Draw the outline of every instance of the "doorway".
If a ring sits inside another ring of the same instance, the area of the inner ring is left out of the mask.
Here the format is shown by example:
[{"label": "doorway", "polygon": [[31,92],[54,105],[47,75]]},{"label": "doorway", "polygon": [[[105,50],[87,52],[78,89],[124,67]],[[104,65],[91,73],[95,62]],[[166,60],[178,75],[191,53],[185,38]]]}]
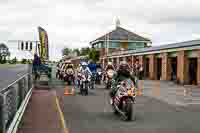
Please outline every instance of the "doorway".
[{"label": "doorway", "polygon": [[157,58],[157,75],[156,76],[157,80],[160,80],[162,76],[162,59],[161,58]]},{"label": "doorway", "polygon": [[144,65],[145,71],[145,75],[144,75],[147,79],[149,76],[149,58],[145,58],[145,67]]},{"label": "doorway", "polygon": [[189,84],[192,85],[197,85],[197,58],[190,58],[189,61],[189,75],[188,73],[189,79]]},{"label": "doorway", "polygon": [[177,57],[173,57],[172,59],[171,57],[171,72],[170,76],[171,78],[170,77],[171,81],[176,81],[177,77]]}]

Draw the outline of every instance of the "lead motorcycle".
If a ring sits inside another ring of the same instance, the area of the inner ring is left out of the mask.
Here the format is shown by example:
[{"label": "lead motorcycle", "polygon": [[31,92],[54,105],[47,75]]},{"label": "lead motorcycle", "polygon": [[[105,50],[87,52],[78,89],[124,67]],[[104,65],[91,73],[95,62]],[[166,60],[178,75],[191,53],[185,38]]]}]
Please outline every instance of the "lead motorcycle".
[{"label": "lead motorcycle", "polygon": [[80,74],[80,91],[81,95],[88,95],[88,91],[90,86],[91,79],[91,75],[86,72],[84,74]]},{"label": "lead motorcycle", "polygon": [[123,120],[129,120],[127,121],[134,120],[135,120],[135,113],[134,106],[136,94],[136,89],[134,84],[131,79],[128,79],[121,82],[117,85],[118,89],[114,97],[110,100],[112,107],[115,114],[120,114],[122,116]]}]

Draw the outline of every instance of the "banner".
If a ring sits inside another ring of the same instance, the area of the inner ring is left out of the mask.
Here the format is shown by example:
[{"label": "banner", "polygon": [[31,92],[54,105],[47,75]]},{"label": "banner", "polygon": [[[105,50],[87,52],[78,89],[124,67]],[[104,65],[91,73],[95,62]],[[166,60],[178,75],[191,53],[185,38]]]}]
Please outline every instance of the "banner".
[{"label": "banner", "polygon": [[48,37],[47,33],[43,28],[39,27],[38,26],[39,36],[40,41],[39,52],[40,58],[43,60],[48,60],[49,58],[49,52],[48,41]]}]

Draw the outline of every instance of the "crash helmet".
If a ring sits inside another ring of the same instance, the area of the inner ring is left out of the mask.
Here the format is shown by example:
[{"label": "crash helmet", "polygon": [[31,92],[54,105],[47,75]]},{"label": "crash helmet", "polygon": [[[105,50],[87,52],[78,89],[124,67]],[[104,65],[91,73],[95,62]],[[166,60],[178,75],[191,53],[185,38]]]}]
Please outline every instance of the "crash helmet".
[{"label": "crash helmet", "polygon": [[85,62],[82,62],[81,65],[84,69],[89,65]]},{"label": "crash helmet", "polygon": [[89,64],[93,64],[93,60],[89,60],[88,62]]},{"label": "crash helmet", "polygon": [[108,62],[108,66],[112,66],[113,65],[112,62]]},{"label": "crash helmet", "polygon": [[122,74],[126,74],[130,73],[131,69],[129,65],[126,61],[124,61],[120,62],[120,63],[118,71],[122,73]]}]

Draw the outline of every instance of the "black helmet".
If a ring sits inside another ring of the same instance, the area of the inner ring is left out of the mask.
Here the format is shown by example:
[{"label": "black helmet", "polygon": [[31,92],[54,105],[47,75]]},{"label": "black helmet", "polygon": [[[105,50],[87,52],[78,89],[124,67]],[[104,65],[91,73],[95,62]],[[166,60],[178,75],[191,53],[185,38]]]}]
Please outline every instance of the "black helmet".
[{"label": "black helmet", "polygon": [[127,62],[123,61],[122,61],[119,66],[119,70],[120,72],[125,74],[130,73],[130,69],[131,71],[129,64]]}]

